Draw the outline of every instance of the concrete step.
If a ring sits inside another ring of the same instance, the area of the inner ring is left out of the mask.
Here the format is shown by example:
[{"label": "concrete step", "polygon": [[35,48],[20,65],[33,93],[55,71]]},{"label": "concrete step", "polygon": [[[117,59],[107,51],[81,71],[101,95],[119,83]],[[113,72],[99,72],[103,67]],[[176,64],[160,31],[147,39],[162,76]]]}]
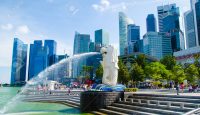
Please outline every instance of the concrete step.
[{"label": "concrete step", "polygon": [[152,108],[141,106],[127,105],[125,104],[115,103],[113,104],[112,105],[112,106],[122,108],[130,109],[131,110],[144,111],[150,113],[158,114],[167,115],[171,114],[176,115],[182,115],[183,113],[184,112],[179,112],[170,110],[166,110],[159,108]]},{"label": "concrete step", "polygon": [[157,108],[167,110],[174,111],[183,112],[187,112],[192,110],[195,108],[185,108],[187,107],[182,108],[175,106],[168,107],[167,105],[161,105],[157,106],[156,104],[149,104],[149,105],[145,103],[141,103],[135,102],[131,103],[133,102],[124,102],[122,101],[117,103],[122,104],[137,106],[144,107],[152,108],[156,108],[157,110]]},{"label": "concrete step", "polygon": [[159,114],[145,112],[131,109],[119,107],[113,106],[108,106],[105,108],[113,111],[115,111],[120,112],[126,114],[140,115],[157,115]]},{"label": "concrete step", "polygon": [[196,99],[200,99],[200,96],[191,96],[177,95],[169,95],[155,94],[143,94],[139,93],[141,94],[137,93],[133,93],[135,94],[131,94],[131,96],[144,96],[148,97],[146,96],[155,97],[164,97],[177,98],[183,98]]},{"label": "concrete step", "polygon": [[130,115],[128,114],[116,111],[114,111],[107,109],[100,109],[99,111],[104,114],[107,115]]},{"label": "concrete step", "polygon": [[129,100],[131,98],[136,99],[140,99],[153,100],[168,101],[177,102],[181,102],[196,103],[200,103],[200,99],[186,98],[182,98],[168,97],[155,97],[151,96],[153,97],[149,96],[135,96],[137,95],[129,97]]},{"label": "concrete step", "polygon": [[108,115],[104,113],[99,111],[93,111],[90,113],[97,115]]},{"label": "concrete step", "polygon": [[160,106],[161,105],[165,105],[166,107],[169,102],[171,103],[171,106],[175,106],[180,108],[182,103],[183,105],[184,103],[184,107],[191,108],[193,109],[198,107],[199,105],[200,107],[200,103],[195,103],[183,102],[169,101],[165,100],[156,100],[155,98],[153,101],[151,97],[151,99],[147,98],[148,99],[144,98],[130,98],[126,99],[127,102],[131,102],[132,99],[134,101],[132,102],[138,103],[138,100],[141,100],[141,103],[146,104],[147,104],[147,100],[148,101],[152,102],[150,103],[156,105],[157,103],[157,101],[159,101]]}]

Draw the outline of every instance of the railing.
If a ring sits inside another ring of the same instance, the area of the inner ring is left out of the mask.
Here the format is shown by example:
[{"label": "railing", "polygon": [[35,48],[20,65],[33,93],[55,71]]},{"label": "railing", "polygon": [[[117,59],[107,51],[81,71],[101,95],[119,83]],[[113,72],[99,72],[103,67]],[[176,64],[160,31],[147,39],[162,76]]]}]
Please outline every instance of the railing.
[{"label": "railing", "polygon": [[200,108],[196,108],[198,109],[195,109],[184,114],[185,115],[196,115],[194,114],[199,115],[200,115]]},{"label": "railing", "polygon": [[[189,105],[187,103],[179,102],[164,101],[157,100],[153,100],[139,99],[132,99],[124,98],[124,99],[123,101],[120,97],[119,101],[122,102],[122,101],[125,102],[136,103],[141,104],[143,100],[144,101],[145,101],[147,105],[149,105],[154,102],[156,106],[160,106],[162,104],[160,103],[165,103],[166,107],[171,107],[172,104],[176,104],[180,106],[179,107],[182,109],[186,106],[184,105]],[[200,107],[199,109],[200,105],[198,104],[194,106],[196,107],[195,108],[198,108],[194,110],[196,111],[193,112],[198,112],[199,114],[200,115]],[[189,115],[191,114],[187,114],[185,115]]]},{"label": "railing", "polygon": [[41,91],[33,90],[30,90],[23,92],[22,95],[59,95],[57,96],[70,95],[68,96],[72,95],[76,95],[79,96],[81,92],[84,92],[81,90],[73,90],[69,91],[65,90],[57,90],[49,91],[51,90],[45,91]]}]

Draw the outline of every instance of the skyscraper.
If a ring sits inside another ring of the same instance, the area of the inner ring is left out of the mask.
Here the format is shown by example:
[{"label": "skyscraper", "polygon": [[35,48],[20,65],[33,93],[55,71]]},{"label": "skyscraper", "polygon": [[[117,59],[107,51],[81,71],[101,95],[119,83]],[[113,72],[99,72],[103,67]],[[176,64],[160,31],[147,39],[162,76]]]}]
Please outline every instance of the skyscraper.
[{"label": "skyscraper", "polygon": [[140,41],[140,26],[136,26],[135,24],[129,24],[127,28],[128,28],[128,38],[127,36],[128,40],[127,39],[128,43],[128,54],[130,54],[134,52],[137,52],[135,46],[137,44],[135,44],[139,39]]},{"label": "skyscraper", "polygon": [[198,43],[200,47],[200,0],[198,0],[198,3],[197,1],[195,5],[196,19],[196,25],[197,23],[196,28],[196,33],[197,31],[196,36],[197,38],[198,36]]},{"label": "skyscraper", "polygon": [[146,17],[146,22],[147,32],[157,32],[156,19],[154,16],[154,14],[148,14],[147,19]]},{"label": "skyscraper", "polygon": [[27,44],[24,44],[20,39],[16,38],[14,38],[13,47],[12,63],[11,74],[11,84],[18,84],[25,83],[26,78],[26,74],[27,60]]},{"label": "skyscraper", "polygon": [[170,37],[167,36],[166,33],[153,32],[149,32],[143,36],[143,40],[144,52],[146,55],[149,55],[157,58],[160,59],[165,56],[168,55],[172,55],[171,41]]},{"label": "skyscraper", "polygon": [[54,52],[56,45],[54,48],[54,42],[51,41],[53,40],[47,40],[45,45],[43,47],[43,43],[42,40],[36,40],[35,39],[34,44],[30,44],[29,61],[29,76],[28,78],[29,80],[36,76],[42,71],[48,67],[50,62],[51,62],[49,56],[50,58],[50,55],[54,54],[55,50]]},{"label": "skyscraper", "polygon": [[77,54],[90,52],[89,51],[90,39],[90,35],[86,34],[81,34],[77,32],[75,33],[74,44],[74,50],[73,54]]},{"label": "skyscraper", "polygon": [[177,10],[179,13],[179,8],[176,7],[176,4],[168,4],[170,5],[159,6],[157,7],[158,17],[159,32],[164,32],[163,27],[163,22],[164,24],[163,20],[167,15],[175,13],[176,15]]},{"label": "skyscraper", "polygon": [[182,44],[184,41],[184,37],[183,39],[182,33],[180,29],[179,18],[180,14],[179,11],[179,7],[176,7],[176,4],[169,4],[171,5],[160,6],[158,7],[158,11],[159,27],[159,31],[161,32],[165,32],[169,34],[171,38],[171,41],[172,49],[174,52],[177,51],[184,49],[185,49],[184,44]]},{"label": "skyscraper", "polygon": [[125,55],[125,51],[128,45],[127,38],[127,31],[128,33],[127,29],[127,25],[129,24],[133,24],[133,21],[129,18],[122,12],[119,12],[119,43],[120,51],[120,55]]},{"label": "skyscraper", "polygon": [[196,40],[196,46],[200,46],[200,39],[199,35],[200,37],[199,32],[198,26],[199,24],[198,25],[199,20],[198,22],[199,14],[199,6],[198,8],[199,4],[200,1],[198,0],[190,0],[191,6],[191,10],[193,11],[194,21],[195,34]]},{"label": "skyscraper", "polygon": [[89,48],[89,52],[95,52],[95,46],[94,42],[90,42]]},{"label": "skyscraper", "polygon": [[196,37],[195,30],[194,17],[193,10],[190,10],[184,13],[185,32],[186,38],[186,44],[187,48],[195,47],[196,45]]},{"label": "skyscraper", "polygon": [[49,50],[48,56],[49,60],[48,58],[49,62],[48,63],[50,64],[47,66],[50,66],[56,62],[56,55],[57,45],[56,41],[52,40],[45,40],[44,45],[45,48]]},{"label": "skyscraper", "polygon": [[95,51],[99,52],[101,48],[101,47],[109,45],[109,34],[105,31],[102,29],[98,30],[96,30],[95,33]]}]

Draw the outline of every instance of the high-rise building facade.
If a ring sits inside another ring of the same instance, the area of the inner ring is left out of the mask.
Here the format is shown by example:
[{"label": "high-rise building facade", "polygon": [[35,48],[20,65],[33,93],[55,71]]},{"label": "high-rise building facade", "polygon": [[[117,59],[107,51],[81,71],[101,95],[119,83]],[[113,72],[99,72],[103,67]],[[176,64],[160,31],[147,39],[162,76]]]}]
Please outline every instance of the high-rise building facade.
[{"label": "high-rise building facade", "polygon": [[95,52],[95,43],[94,42],[90,42],[89,48],[89,52]]},{"label": "high-rise building facade", "polygon": [[[30,44],[29,61],[29,69],[28,78],[29,80],[32,79],[32,78],[37,76],[38,74],[49,66],[55,63],[56,63],[56,42],[53,40],[45,40],[45,42],[43,46],[43,41],[41,40],[35,40],[33,44]],[[54,79],[52,78],[48,78],[52,80]]]},{"label": "high-rise building facade", "polygon": [[158,12],[159,28],[159,32],[166,32],[170,35],[171,39],[171,43],[173,52],[179,51],[185,49],[185,45],[181,43],[185,42],[184,41],[184,36],[183,38],[182,33],[180,29],[179,18],[180,16],[179,7],[176,7],[176,4],[172,4],[168,5],[160,6],[157,8]]},{"label": "high-rise building facade", "polygon": [[109,45],[109,36],[108,32],[107,32],[102,29],[98,30],[96,30],[95,33],[95,51],[99,52],[101,48],[101,47]]},{"label": "high-rise building facade", "polygon": [[196,25],[197,23],[196,28],[196,33],[197,31],[196,36],[198,38],[197,41],[198,39],[198,44],[200,47],[200,0],[198,0],[195,5],[196,21]]},{"label": "high-rise building facade", "polygon": [[75,33],[74,44],[74,50],[73,54],[78,54],[85,53],[89,52],[90,39],[90,35],[86,34],[81,34],[77,32]]},{"label": "high-rise building facade", "polygon": [[120,55],[125,55],[126,50],[128,45],[127,38],[127,31],[128,33],[127,29],[127,25],[132,24],[133,24],[133,21],[129,18],[122,12],[119,12],[119,43]]},{"label": "high-rise building facade", "polygon": [[149,55],[155,57],[159,59],[163,58],[163,56],[170,55],[172,55],[171,45],[171,41],[170,37],[169,37],[163,33],[153,32],[149,32],[143,36],[143,48],[144,48],[143,50],[146,55]]},{"label": "high-rise building facade", "polygon": [[177,8],[176,5],[177,4],[168,4],[170,5],[158,6],[157,8],[158,16],[158,20],[159,32],[165,32],[163,29],[163,22],[164,24],[163,19],[171,13],[172,15],[173,11],[175,14],[177,9],[178,12],[180,10],[175,8]]},{"label": "high-rise building facade", "polygon": [[198,33],[199,29],[198,28],[198,14],[199,16],[198,9],[198,5],[200,1],[198,0],[190,0],[191,8],[192,12],[193,10],[194,22],[195,33],[196,41],[196,46],[200,46],[200,42],[199,44],[200,40]]},{"label": "high-rise building facade", "polygon": [[195,30],[194,17],[193,10],[190,10],[184,13],[185,32],[186,38],[186,44],[187,48],[195,47],[196,45],[196,37]]},{"label": "high-rise building facade", "polygon": [[156,19],[154,15],[155,14],[148,14],[147,19],[146,17],[146,22],[147,32],[157,32]]},{"label": "high-rise building facade", "polygon": [[56,63],[56,57],[57,45],[56,41],[52,40],[45,40],[44,43],[44,47],[49,50],[48,56],[49,60],[48,58],[49,62],[49,65],[47,66],[50,66],[55,63]]},{"label": "high-rise building facade", "polygon": [[26,75],[27,61],[27,48],[28,48],[27,44],[24,44],[20,39],[16,38],[14,38],[13,47],[12,61],[11,76],[11,84],[18,84],[25,83],[26,79]]},{"label": "high-rise building facade", "polygon": [[140,26],[138,26],[134,24],[129,24],[127,27],[128,32],[127,36],[128,40],[127,39],[128,43],[128,54],[130,54],[134,52],[137,52],[135,47],[137,46],[135,46],[137,41],[140,40]]}]

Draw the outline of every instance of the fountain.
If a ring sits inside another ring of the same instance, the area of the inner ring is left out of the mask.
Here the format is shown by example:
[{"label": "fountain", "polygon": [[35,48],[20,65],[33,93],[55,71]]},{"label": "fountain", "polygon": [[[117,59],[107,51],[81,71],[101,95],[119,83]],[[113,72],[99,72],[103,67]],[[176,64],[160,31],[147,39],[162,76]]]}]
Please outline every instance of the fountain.
[{"label": "fountain", "polygon": [[[23,94],[24,94],[30,90],[34,89],[35,87],[36,86],[42,83],[44,84],[46,83],[48,79],[52,78],[52,76],[58,75],[59,71],[59,70],[63,70],[63,66],[65,68],[68,64],[81,59],[85,57],[88,57],[100,54],[101,53],[93,52],[89,52],[91,53],[87,53],[76,55],[75,55],[72,57],[65,59],[64,59],[57,63],[47,68],[43,71],[38,74],[37,76],[28,81],[26,85],[23,87],[22,87],[20,92],[5,105],[4,107],[0,108],[0,114],[6,114],[12,107],[16,107],[18,103],[22,101]],[[54,74],[56,75],[51,75]],[[55,73],[52,73],[53,72]]]},{"label": "fountain", "polygon": [[95,111],[99,109],[104,108],[119,100],[119,98],[123,99],[125,86],[120,84],[117,84],[118,72],[119,67],[118,66],[118,58],[116,49],[112,46],[110,45],[106,47],[102,47],[101,52],[103,56],[103,61],[101,61],[101,62],[103,69],[103,73],[102,84],[97,85],[92,91],[84,92],[81,93],[80,102],[80,108],[82,112]]}]

